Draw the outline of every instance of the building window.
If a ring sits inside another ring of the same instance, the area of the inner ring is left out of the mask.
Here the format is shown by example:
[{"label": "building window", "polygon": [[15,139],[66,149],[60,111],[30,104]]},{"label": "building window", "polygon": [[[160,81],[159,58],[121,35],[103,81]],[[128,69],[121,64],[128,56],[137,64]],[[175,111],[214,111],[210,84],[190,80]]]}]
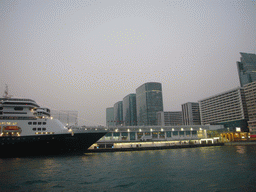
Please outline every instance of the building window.
[{"label": "building window", "polygon": [[135,140],[135,132],[130,132],[130,140]]},{"label": "building window", "polygon": [[173,136],[178,136],[178,131],[174,131],[173,134]]},{"label": "building window", "polygon": [[166,133],[167,137],[171,137],[171,133],[173,133],[171,131],[167,131]]}]

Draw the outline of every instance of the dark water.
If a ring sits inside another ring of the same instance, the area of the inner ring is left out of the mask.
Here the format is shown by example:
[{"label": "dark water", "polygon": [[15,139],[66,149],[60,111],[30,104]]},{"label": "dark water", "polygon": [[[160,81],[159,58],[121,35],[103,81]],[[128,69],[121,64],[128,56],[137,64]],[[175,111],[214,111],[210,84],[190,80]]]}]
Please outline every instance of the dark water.
[{"label": "dark water", "polygon": [[222,146],[218,147],[209,147],[186,149],[173,149],[154,151],[117,152],[113,153],[93,153],[81,155],[65,156],[36,157],[18,158],[4,158],[0,159],[0,187],[1,191],[256,191],[256,146]]}]

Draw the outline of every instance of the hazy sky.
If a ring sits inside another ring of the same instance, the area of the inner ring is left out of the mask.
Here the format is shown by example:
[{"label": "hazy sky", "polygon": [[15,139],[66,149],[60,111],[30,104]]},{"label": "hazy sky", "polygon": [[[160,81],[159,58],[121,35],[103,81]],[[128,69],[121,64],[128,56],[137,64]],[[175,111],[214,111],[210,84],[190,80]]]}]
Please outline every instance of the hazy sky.
[{"label": "hazy sky", "polygon": [[9,85],[9,93],[17,97],[24,97],[34,99],[42,107],[58,110],[78,110],[80,125],[105,125],[105,112],[107,107],[111,107],[130,93],[135,93],[135,89],[146,82],[162,82],[164,107],[164,111],[181,111],[181,104],[188,102],[194,102],[210,96],[239,86],[238,74],[236,64],[240,59],[239,52],[256,53],[256,0],[243,1],[239,0],[228,1],[218,0],[211,1],[139,0],[81,0],[45,1],[27,0],[17,1],[8,0],[0,2],[0,94],[4,94],[5,84]]}]

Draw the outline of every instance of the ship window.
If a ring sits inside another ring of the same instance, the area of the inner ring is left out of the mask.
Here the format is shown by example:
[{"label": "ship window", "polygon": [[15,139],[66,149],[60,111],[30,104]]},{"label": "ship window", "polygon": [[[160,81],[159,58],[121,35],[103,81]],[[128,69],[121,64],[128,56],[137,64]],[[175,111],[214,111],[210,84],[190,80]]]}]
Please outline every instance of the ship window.
[{"label": "ship window", "polygon": [[45,129],[47,128],[42,128],[43,131],[47,130]]},{"label": "ship window", "polygon": [[23,107],[14,107],[14,110],[23,110]]},{"label": "ship window", "polygon": [[41,125],[42,123],[43,122],[38,122],[38,125]]},{"label": "ship window", "polygon": [[38,128],[38,131],[41,131],[41,128]]},{"label": "ship window", "polygon": [[32,125],[32,122],[28,122],[29,125]]},{"label": "ship window", "polygon": [[43,125],[46,125],[46,122],[43,122]]},{"label": "ship window", "polygon": [[38,122],[33,122],[33,125],[36,125],[37,123]]},{"label": "ship window", "polygon": [[33,131],[36,131],[36,128],[33,128]]},{"label": "ship window", "polygon": [[3,110],[3,107],[0,107],[0,110]]},{"label": "ship window", "polygon": [[2,113],[4,112],[0,112],[0,115],[4,114]]}]

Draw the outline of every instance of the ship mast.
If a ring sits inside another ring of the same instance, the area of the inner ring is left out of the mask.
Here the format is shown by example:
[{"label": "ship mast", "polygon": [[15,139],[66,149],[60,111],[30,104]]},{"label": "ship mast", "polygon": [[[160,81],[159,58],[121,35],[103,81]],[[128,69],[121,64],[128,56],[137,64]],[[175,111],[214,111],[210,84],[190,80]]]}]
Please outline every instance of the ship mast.
[{"label": "ship mast", "polygon": [[10,96],[12,95],[8,95],[8,85],[6,83],[6,86],[5,91],[3,97],[7,99],[12,97]]}]

